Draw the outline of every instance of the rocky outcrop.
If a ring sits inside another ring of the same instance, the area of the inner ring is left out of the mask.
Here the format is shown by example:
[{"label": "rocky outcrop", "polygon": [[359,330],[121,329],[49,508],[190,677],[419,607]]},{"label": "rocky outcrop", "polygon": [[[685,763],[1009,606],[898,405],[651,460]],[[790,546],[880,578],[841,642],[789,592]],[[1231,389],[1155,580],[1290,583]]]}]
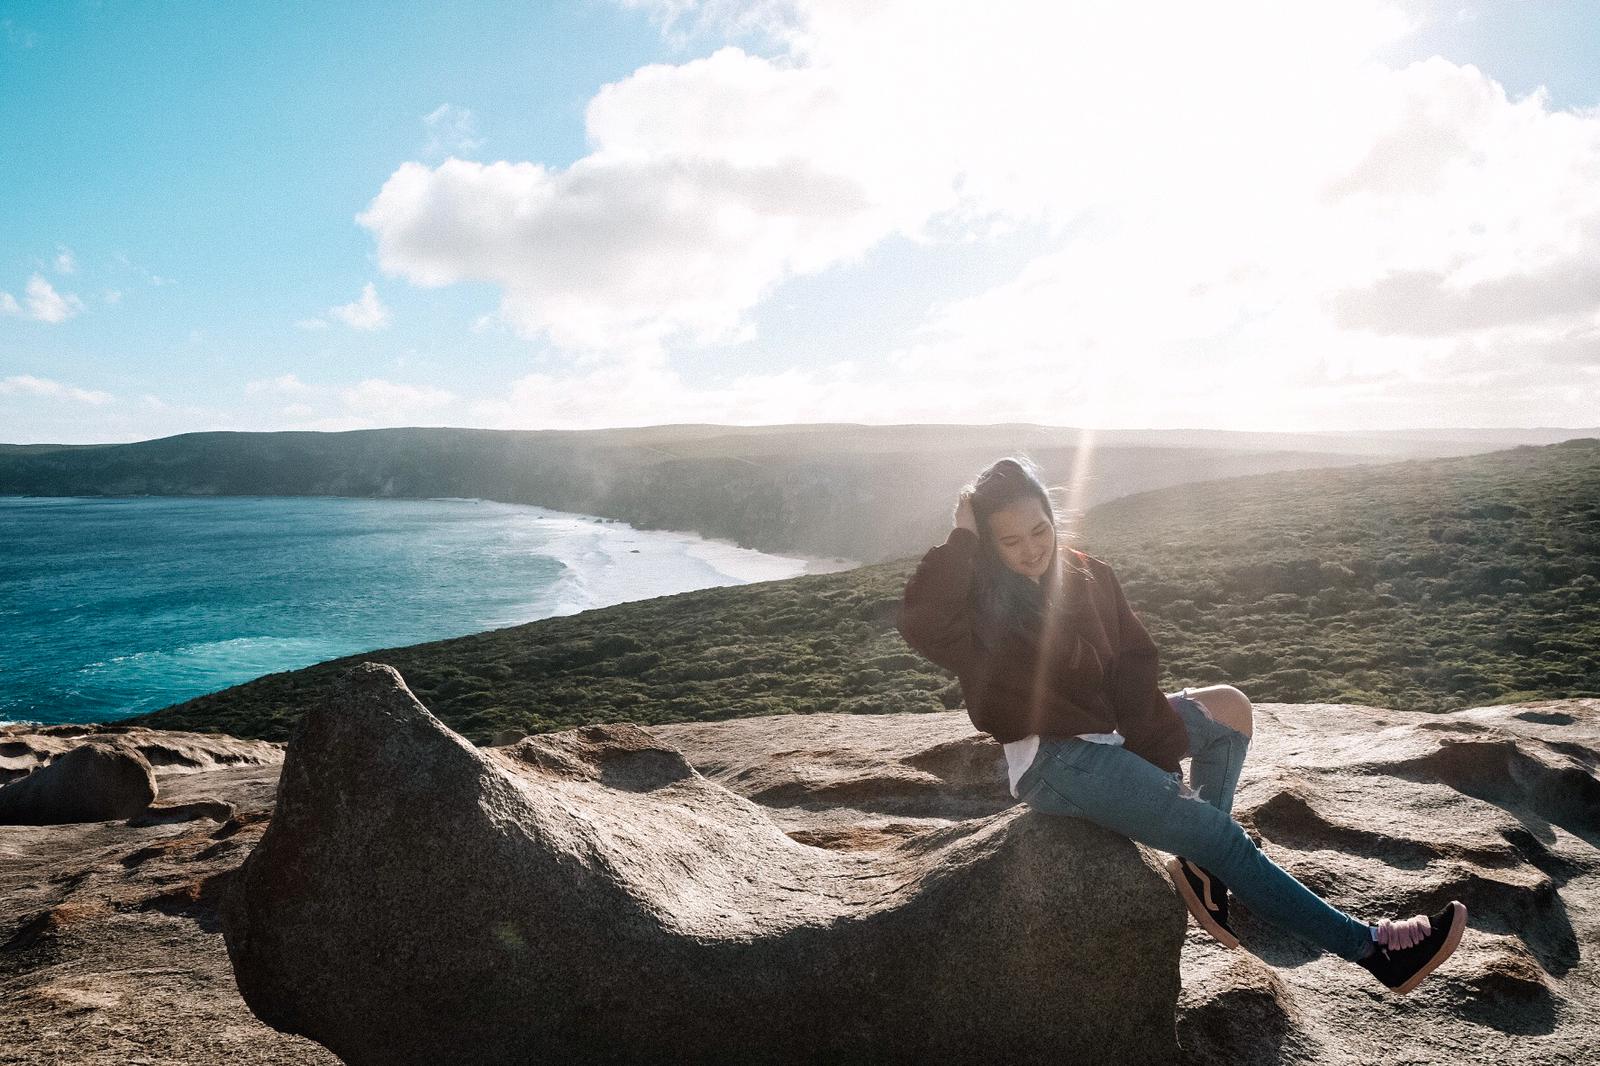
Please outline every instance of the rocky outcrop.
[{"label": "rocky outcrop", "polygon": [[42,826],[0,826],[0,1061],[9,1066],[128,1066],[133,1063],[251,1066],[337,1066],[337,1058],[314,1042],[273,1031],[254,1017],[239,996],[219,930],[218,901],[224,887],[267,826],[279,766],[244,764],[191,774],[160,775],[163,796],[176,806],[207,801],[203,797],[224,795],[239,813],[221,824],[206,819],[144,826],[139,819]]},{"label": "rocky outcrop", "polygon": [[[1256,704],[1256,730],[1235,810],[1273,858],[1347,911],[1363,916],[1412,913],[1457,894],[1471,906],[1471,926],[1456,955],[1409,997],[1387,996],[1365,972],[1263,923],[1235,904],[1243,950],[1224,950],[1191,925],[1181,952],[1177,1065],[1499,1062],[1523,1066],[1600,1061],[1600,841],[1590,789],[1600,767],[1600,699],[1547,701],[1432,714],[1333,704]],[[339,1060],[319,1044],[263,1025],[241,998],[220,930],[220,900],[273,817],[279,767],[244,763],[192,773],[158,773],[163,805],[222,799],[238,809],[234,819],[145,826],[119,821],[0,828],[0,1060],[25,1066],[59,1063],[118,1066],[137,1061],[331,1066]],[[752,800],[792,840],[844,854],[890,854],[971,830],[971,821],[1012,818],[1005,833],[1019,833],[1030,820],[1002,790],[1002,752],[958,712],[910,715],[788,715],[652,727],[644,731],[680,752],[701,776]],[[970,1034],[975,1045],[1004,1061],[1010,1029],[993,1022]],[[428,960],[402,943],[373,950],[407,952],[413,981],[427,987]],[[592,743],[550,734],[553,761]],[[459,1049],[443,1062],[471,1062],[470,1050]],[[1033,934],[1007,933],[1008,945]]]},{"label": "rocky outcrop", "polygon": [[90,745],[138,752],[159,776],[200,772],[236,765],[271,765],[282,761],[282,745],[258,740],[245,740],[223,734],[186,732],[111,724],[69,724],[46,726],[15,724],[0,726],[0,785],[24,777],[77,748]]},{"label": "rocky outcrop", "polygon": [[21,825],[41,825],[129,818],[145,810],[156,797],[157,787],[152,767],[138,751],[85,744],[23,778],[0,787],[0,824]]},{"label": "rocky outcrop", "polygon": [[235,811],[227,801],[206,799],[168,805],[156,805],[161,780],[233,766],[270,766],[282,762],[282,745],[218,735],[115,725],[77,724],[46,726],[14,724],[0,727],[0,824],[56,824],[137,818],[139,825],[170,824],[202,817],[225,822]]},{"label": "rocky outcrop", "polygon": [[635,725],[597,726],[523,740],[506,749],[476,749],[433,718],[391,668],[367,662],[347,673],[326,701],[310,710],[288,747],[273,821],[225,897],[222,927],[241,993],[258,1016],[280,1030],[311,1036],[350,1063],[432,1063],[470,1059],[474,1063],[689,1061],[709,1063],[855,1061],[1169,1062],[1177,1052],[1173,1022],[1184,914],[1153,853],[1082,821],[1050,819],[1020,807],[931,829],[879,847],[831,849],[787,836],[760,805],[706,778],[675,749]]}]

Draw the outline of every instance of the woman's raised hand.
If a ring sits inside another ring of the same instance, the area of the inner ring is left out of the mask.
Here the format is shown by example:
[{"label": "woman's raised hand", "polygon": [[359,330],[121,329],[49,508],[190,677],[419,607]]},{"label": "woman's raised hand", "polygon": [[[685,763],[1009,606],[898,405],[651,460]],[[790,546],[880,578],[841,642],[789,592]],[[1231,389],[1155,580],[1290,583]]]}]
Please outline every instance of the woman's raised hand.
[{"label": "woman's raised hand", "polygon": [[972,493],[969,489],[960,493],[954,513],[954,525],[959,528],[968,529],[976,533],[978,529],[974,511],[971,502]]}]

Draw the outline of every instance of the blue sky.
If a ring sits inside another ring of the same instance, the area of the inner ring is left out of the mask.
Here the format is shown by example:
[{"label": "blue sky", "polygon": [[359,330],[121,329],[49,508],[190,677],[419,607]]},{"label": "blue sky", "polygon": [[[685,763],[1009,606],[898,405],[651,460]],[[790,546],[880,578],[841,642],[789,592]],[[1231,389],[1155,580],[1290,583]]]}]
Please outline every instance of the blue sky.
[{"label": "blue sky", "polygon": [[286,4],[0,2],[0,442],[134,440],[191,430],[440,425],[564,428],[688,421],[1032,421],[1112,427],[1211,423],[1228,428],[1593,424],[1600,360],[1600,167],[1600,12],[1580,2],[1338,3],[1292,18],[1259,3],[1196,5],[998,4],[976,24],[973,5],[812,3]]}]

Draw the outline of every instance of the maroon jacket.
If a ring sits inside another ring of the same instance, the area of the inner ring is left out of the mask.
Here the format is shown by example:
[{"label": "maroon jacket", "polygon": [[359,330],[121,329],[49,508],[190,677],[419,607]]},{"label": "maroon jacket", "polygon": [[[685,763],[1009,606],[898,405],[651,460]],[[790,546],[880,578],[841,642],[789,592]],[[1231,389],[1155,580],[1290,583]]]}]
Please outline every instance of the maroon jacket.
[{"label": "maroon jacket", "polygon": [[1157,647],[1129,605],[1109,564],[1071,548],[1059,561],[1065,585],[1059,605],[1047,617],[1037,645],[1011,634],[990,650],[978,643],[975,632],[976,605],[973,580],[980,537],[971,530],[956,526],[943,543],[927,551],[905,588],[897,627],[910,647],[957,675],[973,726],[1004,744],[1037,733],[1046,738],[1116,730],[1124,736],[1126,748],[1167,771],[1179,770],[1179,759],[1188,754],[1187,730],[1160,687]]}]

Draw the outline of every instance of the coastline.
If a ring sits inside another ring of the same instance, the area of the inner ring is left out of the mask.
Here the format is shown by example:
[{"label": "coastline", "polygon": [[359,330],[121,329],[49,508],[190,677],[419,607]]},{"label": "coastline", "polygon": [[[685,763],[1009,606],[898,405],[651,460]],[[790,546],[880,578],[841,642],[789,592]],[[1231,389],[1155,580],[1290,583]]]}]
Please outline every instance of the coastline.
[{"label": "coastline", "polygon": [[[528,508],[541,512],[541,518],[574,519],[598,524],[619,526],[631,532],[649,535],[670,535],[686,538],[686,546],[713,546],[724,551],[687,552],[714,566],[725,575],[744,582],[763,580],[780,580],[788,577],[835,573],[855,569],[863,565],[860,561],[836,556],[828,557],[785,551],[769,551],[746,547],[726,538],[710,536],[691,529],[645,529],[634,526],[625,519],[582,512],[558,511],[540,504],[516,503],[473,497],[427,497],[440,502],[491,504]],[[771,560],[788,560],[801,564],[794,574],[773,575],[770,567],[740,566],[741,561],[756,556]]]},{"label": "coastline", "polygon": [[[110,586],[91,567],[74,570],[74,560],[94,553],[64,554],[61,567],[44,548],[30,570],[57,574],[50,595],[39,593],[31,616],[43,620],[28,634],[50,652],[23,665],[0,709],[15,726],[120,720],[251,680],[360,651],[459,637],[624,603],[708,588],[840,572],[860,564],[837,557],[771,554],[689,531],[639,529],[620,519],[479,499],[378,500],[338,497],[108,498],[51,498],[47,524],[23,523],[23,532],[76,527],[75,506],[102,524],[114,513],[118,529],[181,518],[184,529],[283,526],[311,537],[288,550],[217,532],[193,542],[201,547],[250,545],[257,563],[233,571],[273,573],[270,582],[218,578],[215,560],[201,552],[177,551],[150,588],[135,582],[126,594],[165,598],[162,616],[103,610],[96,591]],[[162,583],[208,590],[203,600],[178,598]],[[371,569],[404,575],[369,579]],[[314,619],[302,606],[322,603]],[[53,535],[51,545],[72,539]]]}]

